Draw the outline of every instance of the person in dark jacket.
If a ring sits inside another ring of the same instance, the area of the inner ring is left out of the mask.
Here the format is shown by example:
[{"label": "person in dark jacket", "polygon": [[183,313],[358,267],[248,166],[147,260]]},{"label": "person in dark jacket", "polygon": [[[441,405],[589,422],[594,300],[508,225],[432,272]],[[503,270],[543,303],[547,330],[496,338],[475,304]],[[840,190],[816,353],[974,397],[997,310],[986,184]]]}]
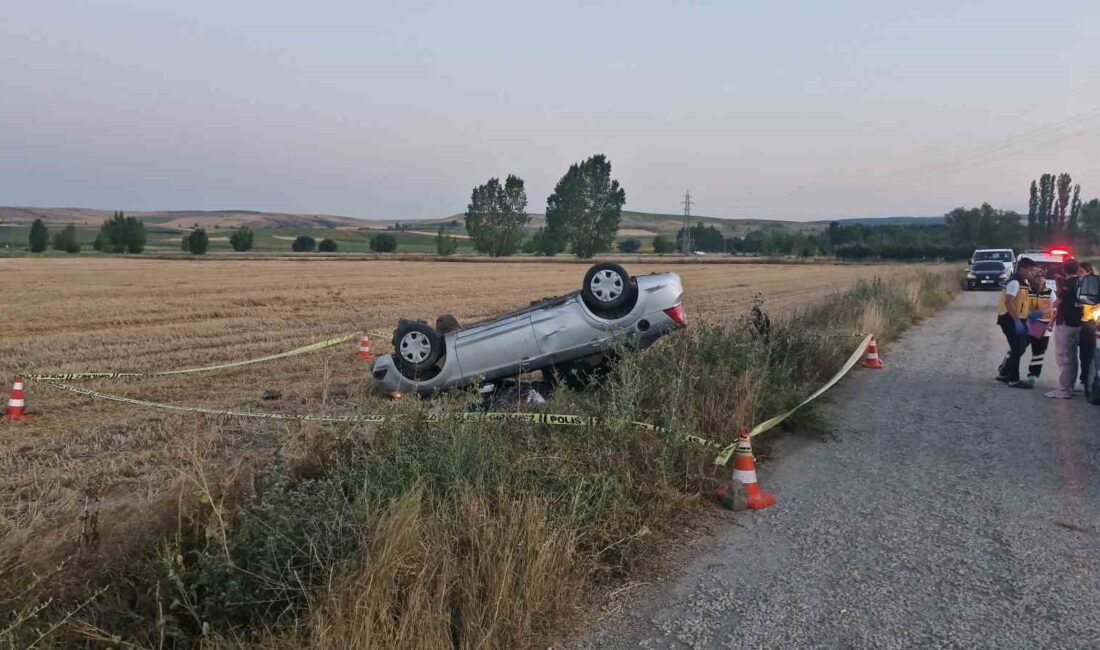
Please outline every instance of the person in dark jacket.
[{"label": "person in dark jacket", "polygon": [[[1095,361],[1097,338],[1097,320],[1099,308],[1092,305],[1083,305],[1079,347],[1080,379],[1086,396],[1091,397],[1096,390],[1094,379],[1096,375]],[[1095,270],[1089,262],[1080,262],[1080,269],[1081,277],[1096,274]]]},{"label": "person in dark jacket", "polygon": [[1073,389],[1078,377],[1080,333],[1083,313],[1082,307],[1076,301],[1078,277],[1080,273],[1080,267],[1076,259],[1068,256],[1063,263],[1063,277],[1059,281],[1055,309],[1056,309],[1054,335],[1055,352],[1059,367],[1059,388],[1045,393],[1046,398],[1069,399],[1073,396]]}]

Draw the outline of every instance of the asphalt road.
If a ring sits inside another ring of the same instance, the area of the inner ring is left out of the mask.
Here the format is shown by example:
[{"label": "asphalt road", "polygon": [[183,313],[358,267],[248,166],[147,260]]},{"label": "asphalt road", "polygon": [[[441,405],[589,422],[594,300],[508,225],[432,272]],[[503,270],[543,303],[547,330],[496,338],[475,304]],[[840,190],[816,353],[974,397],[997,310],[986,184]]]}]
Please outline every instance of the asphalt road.
[{"label": "asphalt road", "polygon": [[777,443],[778,460],[759,471],[761,483],[779,502],[768,510],[740,513],[678,559],[672,576],[636,590],[617,614],[605,619],[577,646],[604,648],[857,648],[946,647],[969,648],[1100,648],[1100,408],[1080,399],[1044,399],[1056,368],[1050,352],[1039,389],[1019,392],[992,380],[1006,344],[994,322],[995,293],[965,293],[940,315],[918,326],[884,352],[885,371],[860,370],[834,390],[825,411],[836,439],[820,440],[790,435]]}]

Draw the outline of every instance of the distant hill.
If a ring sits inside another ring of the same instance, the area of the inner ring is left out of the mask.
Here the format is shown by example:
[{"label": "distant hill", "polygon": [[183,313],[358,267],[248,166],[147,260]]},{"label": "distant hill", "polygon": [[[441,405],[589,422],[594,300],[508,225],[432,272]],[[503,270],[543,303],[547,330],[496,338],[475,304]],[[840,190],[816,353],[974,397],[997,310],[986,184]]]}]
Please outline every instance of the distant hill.
[{"label": "distant hill", "polygon": [[[464,214],[455,214],[439,219],[407,220],[361,219],[338,215],[277,213],[238,209],[206,211],[127,211],[126,215],[135,216],[148,224],[162,229],[183,231],[196,226],[208,229],[248,226],[254,229],[333,229],[337,230],[384,229],[399,225],[408,230],[432,232],[440,226],[447,226],[453,232],[463,226]],[[95,227],[111,216],[112,211],[82,208],[0,207],[0,226],[28,226],[38,217],[51,227],[72,223],[80,226]],[[773,228],[806,232],[821,232],[832,220],[804,222],[780,220],[723,218],[704,215],[694,215],[690,217],[692,224],[701,222],[716,227],[727,236],[742,236],[756,230]],[[684,216],[677,214],[623,211],[619,236],[626,237],[650,238],[660,233],[675,234],[682,225]],[[890,216],[892,217],[836,219],[843,225],[943,224],[943,217]],[[530,229],[539,228],[545,224],[545,214],[531,213]]]},{"label": "distant hill", "polygon": [[853,218],[849,218],[815,221],[810,223],[823,225],[827,227],[830,222],[835,221],[843,226],[847,226],[859,224],[871,226],[892,225],[941,225],[945,223],[944,216],[891,216],[889,217]]},{"label": "distant hill", "polygon": [[[252,228],[321,228],[350,229],[368,227],[384,227],[384,222],[375,222],[337,215],[276,213],[245,210],[186,211],[126,211],[126,215],[137,217],[147,224],[169,229],[188,229],[197,226],[209,229],[248,226]],[[39,217],[49,226],[71,224],[97,226],[110,217],[113,211],[82,208],[56,208],[0,207],[0,224],[28,225]]]}]

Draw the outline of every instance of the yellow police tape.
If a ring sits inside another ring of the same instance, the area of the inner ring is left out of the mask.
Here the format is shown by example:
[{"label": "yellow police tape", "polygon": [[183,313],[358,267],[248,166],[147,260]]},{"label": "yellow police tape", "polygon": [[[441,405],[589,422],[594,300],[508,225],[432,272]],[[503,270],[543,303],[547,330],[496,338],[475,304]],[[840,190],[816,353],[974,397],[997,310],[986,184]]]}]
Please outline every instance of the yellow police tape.
[{"label": "yellow police tape", "polygon": [[[872,338],[872,335],[866,335],[860,344],[837,373],[820,388],[794,407],[782,414],[769,419],[755,426],[749,433],[750,438],[760,434],[775,427],[795,412],[827,391],[843,378],[860,360]],[[728,463],[736,448],[736,442],[725,447],[715,459],[713,464],[722,466]]]},{"label": "yellow police tape", "polygon": [[[368,414],[337,416],[300,415],[199,407],[162,403],[121,396],[53,381],[39,381],[43,385],[94,398],[152,408],[182,412],[250,418],[345,423],[381,423],[400,417],[395,415]],[[599,418],[589,416],[527,412],[458,412],[426,415],[425,420],[431,422],[452,419],[471,421],[521,421],[560,426],[592,426],[599,423]],[[650,430],[665,431],[660,427],[644,423],[633,423]],[[691,436],[691,440],[703,440]]]},{"label": "yellow police tape", "polygon": [[253,359],[226,363],[203,367],[161,371],[139,372],[89,372],[44,374],[24,373],[24,379],[43,382],[68,381],[86,379],[116,379],[153,377],[190,374],[208,372],[240,367],[272,361],[317,351],[338,345],[353,340],[360,335],[355,333],[311,344],[288,351]]},{"label": "yellow police tape", "polygon": [[[94,398],[171,411],[239,417],[297,421],[309,421],[343,423],[382,423],[397,416],[374,414],[337,416],[300,415],[187,406],[140,400],[65,384],[61,380],[91,378],[143,377],[202,372],[258,363],[323,349],[352,339],[357,335],[353,334],[263,358],[193,369],[147,373],[76,373],[64,375],[25,375],[24,379],[39,382],[47,386]],[[599,418],[589,416],[525,412],[459,412],[424,416],[430,422],[454,419],[469,421],[521,421],[558,426],[593,426],[601,423]],[[751,438],[775,427],[805,405],[814,400],[838,383],[860,360],[873,337],[868,334],[840,369],[820,388],[788,411],[758,424],[749,433]],[[714,465],[726,465],[734,452],[736,443],[726,446],[691,434],[678,434],[679,438],[690,443],[721,450],[714,461]],[[668,432],[668,428],[633,420],[632,426],[661,433]]]}]

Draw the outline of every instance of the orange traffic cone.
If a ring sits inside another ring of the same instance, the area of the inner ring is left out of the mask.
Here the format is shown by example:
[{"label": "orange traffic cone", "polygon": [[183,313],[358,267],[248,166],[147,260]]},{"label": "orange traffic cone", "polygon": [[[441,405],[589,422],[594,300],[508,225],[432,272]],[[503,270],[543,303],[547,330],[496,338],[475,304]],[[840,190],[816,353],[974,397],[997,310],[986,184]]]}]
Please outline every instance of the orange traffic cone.
[{"label": "orange traffic cone", "polygon": [[363,360],[368,362],[376,360],[374,356],[371,352],[370,349],[369,333],[364,333],[359,346],[358,357]]},{"label": "orange traffic cone", "polygon": [[875,369],[884,369],[885,367],[879,356],[876,343],[872,336],[867,348],[865,357],[862,363],[863,367]]},{"label": "orange traffic cone", "polygon": [[32,419],[35,415],[24,413],[25,402],[22,376],[16,376],[13,388],[8,401],[4,418],[19,421]]},{"label": "orange traffic cone", "polygon": [[742,427],[734,456],[734,467],[732,481],[744,484],[747,495],[747,504],[750,509],[761,509],[775,504],[775,497],[764,491],[758,486],[755,469],[755,463],[748,430]]}]

